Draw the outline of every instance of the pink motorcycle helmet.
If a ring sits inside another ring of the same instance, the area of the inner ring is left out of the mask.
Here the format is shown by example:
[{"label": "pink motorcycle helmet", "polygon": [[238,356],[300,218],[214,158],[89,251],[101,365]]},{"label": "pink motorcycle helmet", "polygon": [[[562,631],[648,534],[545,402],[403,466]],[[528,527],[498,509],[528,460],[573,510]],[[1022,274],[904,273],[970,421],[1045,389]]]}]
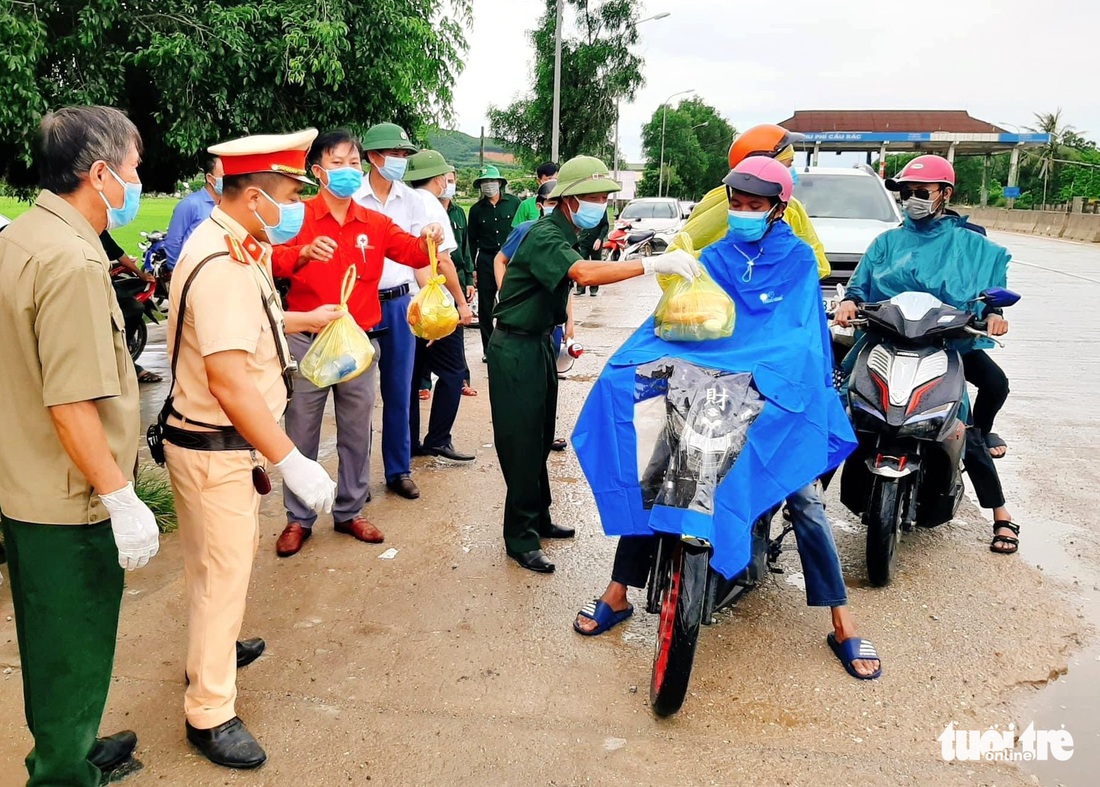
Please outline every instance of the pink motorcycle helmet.
[{"label": "pink motorcycle helmet", "polygon": [[723,181],[728,188],[744,193],[765,197],[776,197],[784,204],[789,202],[793,193],[793,179],[787,167],[771,158],[763,156],[753,156],[744,159],[733,168]]},{"label": "pink motorcycle helmet", "polygon": [[906,164],[898,175],[885,181],[886,187],[892,191],[898,191],[903,183],[938,183],[948,186],[954,187],[956,179],[954,168],[948,160],[940,156],[934,155],[921,155]]}]

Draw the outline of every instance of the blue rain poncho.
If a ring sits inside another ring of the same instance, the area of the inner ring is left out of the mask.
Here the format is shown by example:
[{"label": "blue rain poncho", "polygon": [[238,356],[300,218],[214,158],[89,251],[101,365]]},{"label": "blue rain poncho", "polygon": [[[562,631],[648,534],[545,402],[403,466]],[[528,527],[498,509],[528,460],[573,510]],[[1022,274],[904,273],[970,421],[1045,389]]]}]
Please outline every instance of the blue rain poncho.
[{"label": "blue rain poncho", "polygon": [[[681,533],[709,539],[714,549],[711,566],[731,578],[749,563],[751,523],[791,494],[840,464],[855,446],[855,437],[832,383],[832,356],[813,252],[784,222],[776,222],[761,243],[738,243],[727,237],[705,248],[699,262],[734,301],[738,317],[732,337],[703,342],[673,343],[656,338],[651,316],[609,360],[585,403],[573,435],[574,446],[596,501],[606,535],[651,535],[655,532]],[[715,491],[713,514],[658,505],[645,509],[639,479],[638,439],[635,422],[636,368],[671,356],[711,370],[752,374],[753,382],[766,403],[749,428],[744,448]]]}]

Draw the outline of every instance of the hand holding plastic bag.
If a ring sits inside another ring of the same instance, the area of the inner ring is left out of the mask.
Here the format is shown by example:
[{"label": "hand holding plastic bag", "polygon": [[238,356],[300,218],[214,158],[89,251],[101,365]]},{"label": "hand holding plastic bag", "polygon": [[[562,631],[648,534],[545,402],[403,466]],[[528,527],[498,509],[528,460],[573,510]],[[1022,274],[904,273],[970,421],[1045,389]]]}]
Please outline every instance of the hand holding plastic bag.
[{"label": "hand holding plastic bag", "polygon": [[407,319],[413,334],[422,339],[430,341],[442,339],[454,332],[460,321],[459,313],[450,294],[444,288],[446,278],[438,274],[438,265],[435,241],[429,237],[427,243],[431,266],[431,275],[427,283],[412,300],[408,308]]},{"label": "hand holding plastic bag", "polygon": [[364,331],[359,327],[347,311],[347,303],[356,281],[356,269],[354,264],[347,269],[341,290],[341,305],[346,313],[327,325],[317,336],[299,365],[299,373],[317,387],[324,388],[353,379],[368,369],[375,355],[374,347]]},{"label": "hand holding plastic bag", "polygon": [[[732,300],[703,270],[696,278],[690,280],[677,276],[659,276],[658,280],[664,292],[655,310],[655,333],[657,337],[667,341],[704,341],[728,337],[732,335],[735,323],[735,308]],[[693,245],[690,237],[682,231],[672,244],[678,249],[694,255]]]}]

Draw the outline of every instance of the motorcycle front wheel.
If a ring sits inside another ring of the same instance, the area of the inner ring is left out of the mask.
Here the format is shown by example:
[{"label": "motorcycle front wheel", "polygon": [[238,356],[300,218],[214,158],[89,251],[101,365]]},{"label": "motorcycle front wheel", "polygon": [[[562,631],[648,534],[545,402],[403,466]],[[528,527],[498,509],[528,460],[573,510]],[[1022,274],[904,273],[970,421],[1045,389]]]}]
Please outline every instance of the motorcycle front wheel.
[{"label": "motorcycle front wheel", "polygon": [[901,535],[905,504],[905,488],[908,479],[894,480],[876,477],[873,482],[871,501],[863,517],[867,530],[867,542],[866,553],[868,580],[872,586],[881,587],[890,583],[896,574],[897,549]]},{"label": "motorcycle front wheel", "polygon": [[654,658],[650,694],[650,705],[657,716],[666,717],[676,713],[681,707],[686,696],[702,619],[709,566],[709,550],[687,548],[682,541],[678,541],[670,552],[666,586],[662,590],[660,600],[660,619]]},{"label": "motorcycle front wheel", "polygon": [[127,348],[132,360],[136,362],[146,347],[148,336],[146,322],[142,319],[126,326],[126,336]]}]

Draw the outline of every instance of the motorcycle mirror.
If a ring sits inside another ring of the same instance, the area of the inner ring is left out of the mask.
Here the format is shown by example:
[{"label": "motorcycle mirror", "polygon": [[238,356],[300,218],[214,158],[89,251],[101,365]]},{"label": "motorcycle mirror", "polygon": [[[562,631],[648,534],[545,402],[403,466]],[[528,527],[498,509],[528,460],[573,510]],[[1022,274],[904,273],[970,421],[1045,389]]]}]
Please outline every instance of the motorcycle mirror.
[{"label": "motorcycle mirror", "polygon": [[977,299],[994,308],[1007,308],[1017,303],[1021,298],[1020,294],[1005,288],[997,287],[985,289]]}]

